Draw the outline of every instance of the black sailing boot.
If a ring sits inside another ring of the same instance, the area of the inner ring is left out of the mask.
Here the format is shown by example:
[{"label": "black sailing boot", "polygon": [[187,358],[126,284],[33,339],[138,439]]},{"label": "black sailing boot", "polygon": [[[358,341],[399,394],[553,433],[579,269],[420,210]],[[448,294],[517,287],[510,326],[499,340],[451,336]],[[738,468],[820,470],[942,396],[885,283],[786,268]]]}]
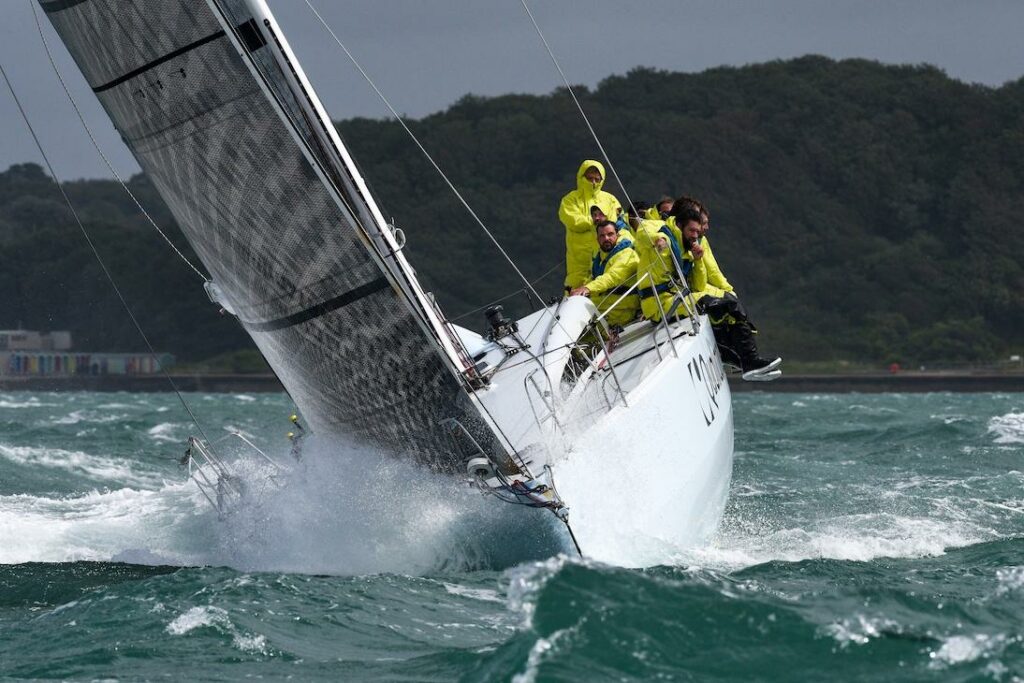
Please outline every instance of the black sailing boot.
[{"label": "black sailing boot", "polygon": [[712,324],[716,344],[721,357],[722,362],[726,369],[732,371],[740,371],[742,367],[742,362],[738,353],[736,352],[732,338],[731,326],[727,324]]},{"label": "black sailing boot", "polygon": [[769,381],[781,375],[781,371],[775,369],[781,364],[782,358],[766,359],[759,356],[751,325],[745,321],[740,321],[732,325],[731,334],[732,345],[741,360],[742,376],[744,380],[753,381]]}]

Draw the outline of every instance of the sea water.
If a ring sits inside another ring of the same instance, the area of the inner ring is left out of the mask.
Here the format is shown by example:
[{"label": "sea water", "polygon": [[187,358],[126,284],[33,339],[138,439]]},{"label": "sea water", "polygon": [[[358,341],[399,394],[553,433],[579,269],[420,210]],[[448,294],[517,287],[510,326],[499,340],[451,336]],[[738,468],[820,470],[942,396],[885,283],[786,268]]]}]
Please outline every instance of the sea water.
[{"label": "sea water", "polygon": [[[230,680],[245,678],[325,680],[1016,680],[1024,666],[1024,394],[829,395],[736,394],[736,464],[726,517],[711,548],[679,551],[669,564],[640,571],[619,568],[565,555],[545,517],[483,498],[468,488],[345,444],[311,446],[296,463],[287,440],[289,403],[284,395],[185,395],[211,440],[234,430],[245,434],[285,467],[282,473],[248,459],[235,461],[249,488],[247,502],[219,516],[178,465],[193,426],[173,394],[6,393],[0,404],[0,678]],[[609,488],[609,506],[638,504]],[[230,460],[240,451],[223,441],[218,450]]]}]

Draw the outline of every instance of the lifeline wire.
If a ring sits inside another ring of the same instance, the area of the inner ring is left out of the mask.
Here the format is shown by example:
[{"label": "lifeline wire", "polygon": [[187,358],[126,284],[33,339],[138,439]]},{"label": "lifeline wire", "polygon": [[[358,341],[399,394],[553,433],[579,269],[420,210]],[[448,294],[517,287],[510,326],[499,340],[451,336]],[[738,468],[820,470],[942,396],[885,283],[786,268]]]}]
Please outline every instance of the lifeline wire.
[{"label": "lifeline wire", "polygon": [[355,58],[330,27],[309,0],[304,0],[306,4],[364,78],[419,149],[469,213],[526,285],[529,290],[543,306],[544,301],[499,242],[490,231],[430,154],[421,143],[386,97]]},{"label": "lifeline wire", "polygon": [[633,206],[630,196],[624,184],[618,174],[609,156],[599,138],[559,63],[525,0],[521,0],[522,5],[530,19],[548,54],[561,77],[599,149],[609,168],[623,192],[629,206]]},{"label": "lifeline wire", "polygon": [[177,247],[163,231],[141,204],[115,169],[101,148],[86,120],[65,82],[55,62],[46,39],[37,13],[35,0],[28,0],[44,48],[52,68],[93,145],[109,170],[127,193],[144,216],[157,232],[172,249],[205,283],[211,279],[203,274]]},{"label": "lifeline wire", "polygon": [[63,187],[24,109],[2,64],[0,64],[0,72],[29,131],[37,148],[45,163],[67,206],[101,268],[127,314],[149,350],[151,357],[159,368],[205,441],[210,445],[210,440],[174,382],[158,358],[155,350],[132,311],[106,265]]}]

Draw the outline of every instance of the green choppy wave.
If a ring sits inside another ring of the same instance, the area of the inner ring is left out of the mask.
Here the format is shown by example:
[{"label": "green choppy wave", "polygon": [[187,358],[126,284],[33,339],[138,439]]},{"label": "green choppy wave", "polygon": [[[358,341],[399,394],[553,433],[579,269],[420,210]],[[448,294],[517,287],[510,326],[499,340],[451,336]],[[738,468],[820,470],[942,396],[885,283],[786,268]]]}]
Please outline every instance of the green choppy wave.
[{"label": "green choppy wave", "polygon": [[[367,454],[333,453],[291,483],[302,493],[273,493],[235,519],[219,520],[183,478],[176,462],[190,427],[167,395],[3,394],[0,405],[0,677],[236,680],[247,677],[310,680],[1011,680],[1024,674],[1024,493],[1024,395],[737,395],[737,458],[730,503],[721,531],[711,548],[681,551],[672,566],[630,570],[570,559],[545,540],[544,526],[525,516],[496,534],[492,507],[435,482],[418,482],[405,501],[388,497],[386,483],[410,485],[401,470],[372,470],[382,487],[366,493],[350,475]],[[283,396],[191,396],[210,424],[242,429],[284,458],[289,405]]]}]

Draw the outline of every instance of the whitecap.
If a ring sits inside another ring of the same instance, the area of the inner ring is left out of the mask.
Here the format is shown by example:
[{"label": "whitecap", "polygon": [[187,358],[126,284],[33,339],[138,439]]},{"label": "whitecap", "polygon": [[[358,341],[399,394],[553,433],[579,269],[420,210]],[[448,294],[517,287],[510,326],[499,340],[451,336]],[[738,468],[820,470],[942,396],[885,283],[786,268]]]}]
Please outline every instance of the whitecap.
[{"label": "whitecap", "polygon": [[1016,566],[997,570],[996,575],[998,583],[998,587],[996,591],[996,596],[1002,596],[1012,592],[1016,592],[1024,590],[1024,566]]},{"label": "whitecap", "polygon": [[537,639],[529,652],[524,670],[511,678],[512,683],[535,683],[539,672],[539,668],[542,662],[549,657],[554,650],[559,641],[564,639],[577,630],[578,624],[571,627],[556,630],[548,637],[541,637]]},{"label": "whitecap", "polygon": [[443,586],[448,593],[485,602],[504,602],[500,595],[497,591],[490,589],[471,588],[446,582],[442,582]]},{"label": "whitecap", "polygon": [[929,667],[933,669],[941,669],[950,666],[970,662],[984,656],[989,656],[995,651],[1000,650],[1005,646],[1007,639],[1004,635],[977,634],[972,636],[958,635],[944,638],[939,648],[929,653],[930,662]]},{"label": "whitecap", "polygon": [[[23,494],[0,496],[0,564],[16,564],[28,562],[108,561],[129,549],[145,548],[160,559],[159,564],[203,564],[206,559],[206,549],[200,546],[204,541],[194,533],[182,535],[180,527],[189,517],[210,514],[209,505],[191,483],[166,485],[158,490],[140,490],[123,488],[112,491],[94,491],[81,495],[53,498]],[[137,551],[133,559],[142,561],[142,554]],[[196,546],[190,553],[189,544]]]},{"label": "whitecap", "polygon": [[37,397],[31,397],[24,401],[11,400],[7,399],[0,400],[0,408],[11,408],[15,409],[49,407],[58,407],[58,404],[41,402]]},{"label": "whitecap", "polygon": [[561,554],[546,560],[520,565],[511,569],[506,572],[509,582],[507,593],[507,603],[509,610],[521,616],[523,629],[531,627],[537,596],[547,582],[559,572],[564,565],[571,561],[566,555]]},{"label": "whitecap", "polygon": [[170,622],[165,628],[166,632],[172,635],[184,635],[196,629],[205,627],[230,628],[231,624],[227,613],[224,609],[213,606],[199,606],[193,607]]},{"label": "whitecap", "polygon": [[268,650],[266,636],[258,634],[235,633],[233,637],[233,644],[236,648],[245,652],[263,654],[267,654]]},{"label": "whitecap", "polygon": [[733,570],[773,561],[796,562],[811,559],[828,559],[854,561],[868,561],[883,557],[901,557],[912,558],[943,555],[948,547],[960,547],[990,539],[990,533],[968,522],[919,517],[905,517],[884,512],[843,516],[810,524],[807,528],[793,527],[769,531],[758,528],[751,533],[725,526],[714,544],[708,547],[684,551],[674,558],[677,564],[693,564],[723,570]]},{"label": "whitecap", "polygon": [[80,451],[71,451],[60,449],[29,446],[12,446],[0,444],[0,456],[17,464],[34,467],[44,467],[62,470],[75,474],[83,475],[95,480],[103,482],[129,483],[137,485],[153,485],[159,482],[155,475],[148,475],[136,472],[126,460],[93,455]]},{"label": "whitecap", "polygon": [[181,636],[202,628],[212,628],[221,633],[226,633],[232,635],[232,646],[244,652],[262,654],[268,654],[267,641],[265,635],[240,632],[232,623],[226,610],[217,606],[205,605],[191,608],[177,617],[167,624],[164,631],[175,636]]},{"label": "whitecap", "polygon": [[1024,443],[1024,413],[1018,412],[1013,412],[1000,416],[994,417],[989,421],[988,428],[988,432],[996,435],[995,442],[1001,444],[1019,444]]},{"label": "whitecap", "polygon": [[148,430],[147,433],[154,441],[167,442],[183,442],[184,439],[174,434],[175,430],[182,425],[175,423],[160,423]]},{"label": "whitecap", "polygon": [[95,411],[81,410],[75,410],[65,416],[55,419],[49,424],[58,425],[73,425],[82,422],[101,424],[121,421],[130,416],[126,414],[102,414],[96,415]]},{"label": "whitecap", "polygon": [[889,619],[874,617],[869,617],[859,614],[853,618],[842,619],[826,626],[822,629],[844,648],[852,644],[865,646],[872,638],[876,638],[884,633],[900,633],[900,625]]}]

